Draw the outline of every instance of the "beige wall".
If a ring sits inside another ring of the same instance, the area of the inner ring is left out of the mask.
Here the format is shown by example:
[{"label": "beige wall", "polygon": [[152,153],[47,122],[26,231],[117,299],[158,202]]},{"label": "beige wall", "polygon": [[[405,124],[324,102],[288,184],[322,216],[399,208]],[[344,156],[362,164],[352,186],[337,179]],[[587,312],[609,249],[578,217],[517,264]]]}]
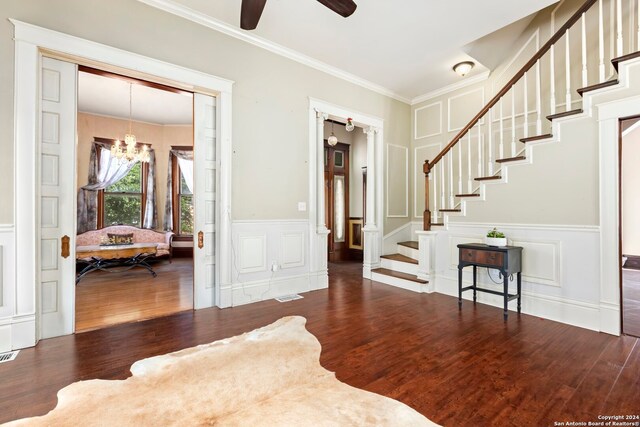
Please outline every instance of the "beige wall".
[{"label": "beige wall", "polygon": [[[156,177],[158,221],[158,228],[162,227],[164,214],[164,203],[166,196],[166,189],[169,154],[172,145],[193,146],[193,129],[191,125],[160,125],[133,121],[132,129],[138,141],[151,144],[156,156]],[[91,145],[95,137],[114,139],[123,139],[124,134],[128,131],[129,120],[94,115],[86,113],[78,113],[78,120],[77,129],[78,135],[77,158],[77,183],[79,188],[87,184],[88,176],[88,169]]]},{"label": "beige wall", "polygon": [[623,138],[622,147],[622,247],[622,253],[626,255],[640,255],[640,170],[638,167],[638,159],[640,159],[640,128],[636,128]]},{"label": "beige wall", "polygon": [[[236,81],[233,88],[233,170],[232,207],[234,219],[306,219],[309,212],[297,212],[297,201],[308,201],[308,116],[309,96],[384,119],[386,142],[408,146],[410,142],[410,106],[222,34],[132,0],[93,1],[79,0],[22,0],[3,3],[0,13],[0,75],[5,76],[0,82],[0,146],[7,155],[0,157],[0,168],[8,178],[13,174],[13,81],[14,57],[13,26],[6,18],[12,18]],[[3,190],[0,196],[0,223],[11,223],[13,219],[13,184],[10,178],[3,179]],[[386,229],[393,229],[409,219],[393,219],[385,222]]]}]

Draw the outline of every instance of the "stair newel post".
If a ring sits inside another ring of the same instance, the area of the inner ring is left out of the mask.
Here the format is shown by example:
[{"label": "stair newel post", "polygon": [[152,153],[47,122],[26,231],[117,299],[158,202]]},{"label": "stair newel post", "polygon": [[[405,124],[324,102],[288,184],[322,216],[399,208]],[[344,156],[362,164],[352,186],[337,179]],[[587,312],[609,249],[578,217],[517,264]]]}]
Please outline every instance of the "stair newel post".
[{"label": "stair newel post", "polygon": [[429,179],[430,165],[428,160],[425,160],[423,167],[423,171],[425,175],[425,209],[423,215],[423,227],[424,231],[431,231],[431,213],[429,209],[430,197],[430,184]]}]

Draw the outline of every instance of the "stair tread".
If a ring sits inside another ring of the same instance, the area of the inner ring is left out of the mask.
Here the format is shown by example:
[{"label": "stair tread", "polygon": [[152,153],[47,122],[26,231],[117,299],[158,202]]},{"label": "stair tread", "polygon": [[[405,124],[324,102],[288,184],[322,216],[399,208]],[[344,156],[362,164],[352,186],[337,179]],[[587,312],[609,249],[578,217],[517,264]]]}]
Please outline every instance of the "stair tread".
[{"label": "stair tread", "polygon": [[499,174],[498,176],[491,176],[474,178],[475,181],[483,181],[494,180],[498,180],[502,178]]},{"label": "stair tread", "polygon": [[404,255],[397,253],[395,254],[382,255],[381,258],[383,258],[395,261],[404,262],[412,264],[418,264],[418,261],[414,259]]},{"label": "stair tread", "polygon": [[418,250],[419,249],[418,242],[416,241],[407,241],[403,242],[399,242],[396,244],[403,246]]},{"label": "stair tread", "polygon": [[515,157],[505,158],[501,159],[497,159],[496,162],[499,163],[510,162],[515,161],[524,160],[527,158],[524,156],[517,156]]},{"label": "stair tread", "polygon": [[591,91],[607,87],[615,85],[619,83],[618,79],[615,79],[611,80],[589,86],[583,88],[577,89],[577,93],[581,95],[581,96],[585,93]]},{"label": "stair tread", "polygon": [[439,209],[439,212],[461,212],[461,209]]},{"label": "stair tread", "polygon": [[473,193],[469,193],[467,194],[456,194],[455,197],[479,197],[480,195],[481,194]]},{"label": "stair tread", "polygon": [[422,284],[427,284],[429,281],[422,280],[413,275],[392,270],[384,268],[377,268],[370,271],[373,273],[377,273],[389,276],[406,280]]},{"label": "stair tread", "polygon": [[612,59],[611,62],[617,72],[619,63],[632,59],[639,57],[640,57],[640,51],[639,51],[615,58]]},{"label": "stair tread", "polygon": [[431,226],[443,226],[446,224],[442,223],[431,223]]},{"label": "stair tread", "polygon": [[520,142],[526,143],[550,138],[552,137],[552,134],[542,134],[544,135],[539,135],[523,138],[520,139]]},{"label": "stair tread", "polygon": [[580,114],[583,112],[583,109],[579,108],[580,109],[576,109],[567,111],[546,116],[547,119],[551,121],[555,119],[556,119],[573,115]]}]

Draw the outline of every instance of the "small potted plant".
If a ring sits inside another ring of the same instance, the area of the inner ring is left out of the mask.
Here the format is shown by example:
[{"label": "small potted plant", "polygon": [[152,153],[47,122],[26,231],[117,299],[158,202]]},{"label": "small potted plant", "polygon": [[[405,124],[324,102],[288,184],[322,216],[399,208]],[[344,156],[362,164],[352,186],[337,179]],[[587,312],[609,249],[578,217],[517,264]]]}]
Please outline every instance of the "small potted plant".
[{"label": "small potted plant", "polygon": [[485,239],[485,243],[490,246],[500,247],[507,246],[507,240],[503,232],[498,231],[495,227],[488,232]]}]

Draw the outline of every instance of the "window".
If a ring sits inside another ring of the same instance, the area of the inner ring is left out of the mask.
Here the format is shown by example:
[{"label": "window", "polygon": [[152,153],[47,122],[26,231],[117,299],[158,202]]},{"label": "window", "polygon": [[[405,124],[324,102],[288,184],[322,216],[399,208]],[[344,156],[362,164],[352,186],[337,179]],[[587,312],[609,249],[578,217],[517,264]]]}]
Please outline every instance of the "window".
[{"label": "window", "polygon": [[98,199],[98,228],[103,228],[112,225],[129,225],[137,227],[142,227],[142,221],[146,200],[146,193],[148,169],[148,163],[139,163],[135,164],[127,174],[122,179],[103,190],[99,192]]},{"label": "window", "polygon": [[[192,190],[193,186],[193,160],[180,159],[174,155],[171,156],[172,166],[172,177],[173,175],[172,186],[173,194],[172,198],[173,210],[173,231],[179,236],[192,236],[194,231],[194,215],[193,194]],[[171,147],[186,151],[193,149],[190,147]]]}]

